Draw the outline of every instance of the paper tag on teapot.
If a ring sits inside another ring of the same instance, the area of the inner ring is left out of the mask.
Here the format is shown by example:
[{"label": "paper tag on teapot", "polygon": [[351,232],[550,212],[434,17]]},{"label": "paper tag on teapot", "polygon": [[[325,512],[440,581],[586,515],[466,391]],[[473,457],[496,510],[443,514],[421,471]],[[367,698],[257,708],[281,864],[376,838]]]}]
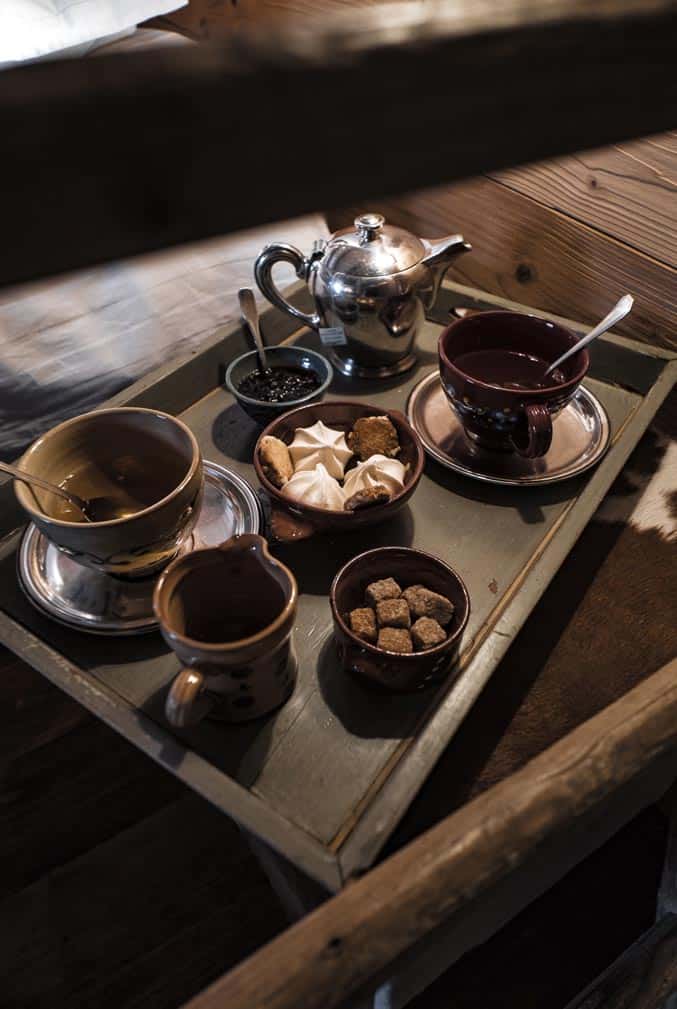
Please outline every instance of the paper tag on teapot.
[{"label": "paper tag on teapot", "polygon": [[323,346],[342,346],[347,344],[347,339],[343,327],[339,326],[332,327],[319,327],[319,334]]}]

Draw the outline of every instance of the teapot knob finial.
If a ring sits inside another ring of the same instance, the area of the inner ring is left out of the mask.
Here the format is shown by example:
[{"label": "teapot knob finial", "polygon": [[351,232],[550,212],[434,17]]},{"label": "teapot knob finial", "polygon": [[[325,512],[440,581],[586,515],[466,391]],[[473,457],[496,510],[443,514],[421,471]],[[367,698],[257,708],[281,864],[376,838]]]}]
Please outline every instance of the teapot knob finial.
[{"label": "teapot knob finial", "polygon": [[354,222],[361,244],[374,240],[385,222],[385,218],[381,214],[375,213],[366,213],[357,217]]}]

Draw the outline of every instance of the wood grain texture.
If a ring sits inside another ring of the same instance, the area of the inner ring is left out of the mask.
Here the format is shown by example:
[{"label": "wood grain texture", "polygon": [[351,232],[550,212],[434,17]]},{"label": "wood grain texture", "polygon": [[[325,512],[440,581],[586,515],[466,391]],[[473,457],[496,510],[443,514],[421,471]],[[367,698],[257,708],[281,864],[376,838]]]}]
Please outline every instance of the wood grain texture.
[{"label": "wood grain texture", "polygon": [[[193,47],[33,65],[5,72],[0,97],[0,131],[12,139],[12,156],[1,160],[0,184],[6,196],[0,264],[0,283],[14,282],[373,196],[396,193],[671,127],[677,98],[677,79],[674,70],[677,6],[673,0],[522,0],[436,4],[434,14],[412,2],[350,10],[323,22],[303,18],[272,33],[262,24],[223,41],[220,49]],[[309,155],[299,139],[292,110],[294,99],[315,129]],[[366,94],[378,117],[378,129],[366,130],[359,110]],[[331,151],[331,170],[308,170],[317,153]],[[576,75],[571,75],[571,53],[576,52]]]},{"label": "wood grain texture", "polygon": [[495,179],[507,186],[606,234],[660,262],[677,268],[677,131],[632,142],[623,143],[495,174]]},{"label": "wood grain texture", "polygon": [[[490,179],[480,178],[451,187],[439,188],[391,200],[370,201],[368,207],[381,210],[390,221],[428,237],[459,230],[473,246],[473,252],[453,262],[448,278],[538,308],[592,323],[598,321],[624,292],[632,292],[636,299],[632,314],[616,328],[632,338],[673,349],[677,348],[677,271],[566,215],[553,210]],[[352,208],[330,216],[330,227],[343,226],[355,216]]]},{"label": "wood grain texture", "polygon": [[[220,41],[250,22],[271,24],[286,22],[291,18],[306,17],[335,13],[339,13],[343,10],[380,4],[384,0],[192,0],[187,6],[148,21],[143,27],[159,28],[178,32],[198,41]],[[423,0],[427,6],[431,0]]]},{"label": "wood grain texture", "polygon": [[[127,829],[112,832],[70,860],[41,875],[32,885],[0,902],[0,933],[4,940],[0,962],[0,1002],[5,1006],[39,1009],[46,1006],[74,1009],[148,1009],[176,1007],[226,967],[235,963],[284,928],[285,920],[264,877],[234,825],[198,797],[181,789],[181,795],[161,809],[153,809],[148,792],[146,814],[130,805],[131,820]],[[112,767],[101,770],[102,804],[122,782]],[[139,762],[151,763],[122,743]],[[53,826],[51,809],[44,812]],[[63,776],[64,785],[71,775],[67,770]]]},{"label": "wood grain texture", "polygon": [[568,1005],[566,1009],[670,1009],[677,987],[677,915],[668,915],[631,947],[599,978]]},{"label": "wood grain texture", "polygon": [[30,884],[49,871],[76,857],[114,832],[122,831],[139,817],[151,814],[176,798],[183,790],[175,778],[160,769],[99,721],[89,717],[86,723],[18,756],[7,764],[0,779],[3,813],[3,829],[0,835],[0,899]]},{"label": "wood grain texture", "polygon": [[525,864],[526,856],[551,842],[559,834],[573,830],[626,784],[641,781],[657,766],[677,774],[677,663],[676,659],[538,757],[519,772],[475,800],[351,886],[188,1004],[193,1009],[238,1009],[244,1007],[327,1009],[338,1005],[403,952],[421,940],[500,880],[505,879]]}]

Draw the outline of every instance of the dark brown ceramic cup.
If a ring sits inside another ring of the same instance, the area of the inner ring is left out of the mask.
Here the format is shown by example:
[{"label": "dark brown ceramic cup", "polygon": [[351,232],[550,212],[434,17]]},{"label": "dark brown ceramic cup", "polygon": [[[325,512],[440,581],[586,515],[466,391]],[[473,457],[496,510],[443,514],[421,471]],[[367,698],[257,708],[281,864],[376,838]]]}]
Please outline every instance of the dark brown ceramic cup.
[{"label": "dark brown ceramic cup", "polygon": [[270,555],[265,538],[251,533],[233,537],[217,548],[197,550],[178,558],[163,572],[155,588],[153,606],[165,640],[185,666],[172,683],[164,708],[168,721],[179,729],[196,723],[206,716],[237,723],[261,716],[283,704],[293,692],[298,668],[291,635],[298,604],[297,582],[289,569]]},{"label": "dark brown ceramic cup", "polygon": [[[384,547],[365,552],[352,559],[337,574],[329,591],[338,656],[345,671],[364,677],[390,689],[401,691],[415,690],[445,675],[456,657],[461,636],[468,620],[470,609],[468,593],[462,580],[451,567],[437,557],[412,548]],[[455,608],[446,641],[429,650],[405,654],[380,649],[358,637],[350,629],[348,615],[353,609],[364,607],[365,591],[370,582],[393,577],[402,589],[419,584],[449,598]]]},{"label": "dark brown ceramic cup", "polygon": [[466,373],[457,362],[461,355],[480,350],[508,350],[536,356],[548,362],[555,360],[579,339],[563,326],[534,316],[506,311],[486,311],[467,316],[454,322],[443,331],[439,339],[439,357],[441,381],[449,402],[460,418],[467,437],[482,448],[516,452],[527,458],[536,458],[547,454],[552,438],[552,419],[573,396],[589,367],[588,351],[581,350],[562,365],[563,381],[550,384],[543,388],[506,388]]},{"label": "dark brown ceramic cup", "polygon": [[203,488],[202,456],[194,435],[180,420],[157,410],[137,408],[111,408],[88,413],[64,422],[41,436],[24,454],[17,466],[57,485],[67,482],[67,488],[86,500],[101,498],[112,501],[120,494],[122,503],[135,502],[135,509],[122,517],[88,523],[59,496],[15,482],[16,498],[39,529],[57,547],[83,565],[118,576],[142,578],[164,567],[173,558],[197,519]]}]

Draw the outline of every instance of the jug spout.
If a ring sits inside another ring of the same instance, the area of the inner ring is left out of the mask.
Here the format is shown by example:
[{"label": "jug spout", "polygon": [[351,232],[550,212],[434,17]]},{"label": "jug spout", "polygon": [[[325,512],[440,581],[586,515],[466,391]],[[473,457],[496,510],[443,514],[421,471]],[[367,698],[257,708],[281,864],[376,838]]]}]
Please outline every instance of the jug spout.
[{"label": "jug spout", "polygon": [[427,307],[431,308],[438,294],[440,285],[447,270],[456,256],[472,250],[472,246],[464,240],[462,235],[456,234],[438,239],[430,240],[422,239],[423,243],[427,251],[422,261],[431,271],[433,280],[432,289]]}]

